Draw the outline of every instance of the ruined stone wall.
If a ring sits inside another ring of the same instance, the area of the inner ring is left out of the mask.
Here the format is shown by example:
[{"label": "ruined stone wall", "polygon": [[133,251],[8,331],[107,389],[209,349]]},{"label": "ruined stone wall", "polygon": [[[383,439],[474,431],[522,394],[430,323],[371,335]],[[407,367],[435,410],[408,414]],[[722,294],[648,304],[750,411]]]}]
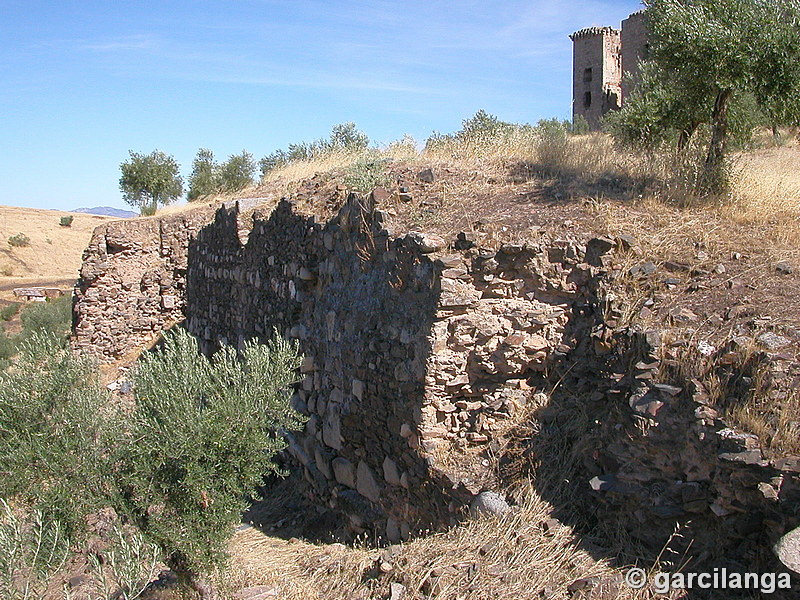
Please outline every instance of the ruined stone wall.
[{"label": "ruined stone wall", "polygon": [[183,313],[189,240],[213,218],[215,208],[205,207],[169,218],[153,218],[111,222],[96,229],[84,254],[79,280],[75,289],[75,308],[73,316],[73,345],[84,353],[107,363],[135,351],[156,337],[160,332],[183,319]]},{"label": "ruined stone wall", "polygon": [[[751,374],[733,366],[736,343],[720,349],[717,355],[704,356],[692,348],[690,342],[671,333],[633,328],[615,329],[600,321],[575,352],[583,358],[562,382],[567,390],[553,395],[547,408],[540,415],[542,426],[570,447],[588,449],[580,455],[580,481],[573,491],[588,512],[595,511],[611,530],[618,526],[650,552],[659,553],[662,564],[676,567],[690,556],[700,563],[719,565],[743,564],[766,571],[780,569],[770,548],[781,536],[800,524],[800,457],[768,455],[757,436],[733,429],[726,423],[711,390],[724,395],[745,394],[746,390],[725,389],[725,370],[733,371],[731,381],[747,380]],[[758,360],[781,371],[788,363],[783,359],[763,353]],[[694,361],[695,376],[686,377],[687,361]],[[575,428],[575,421],[583,419],[586,426]]]},{"label": "ruined stone wall", "polygon": [[[187,326],[210,352],[218,345],[267,336],[274,330],[298,341],[305,358],[293,405],[310,418],[304,431],[291,436],[289,451],[299,462],[318,499],[349,514],[354,528],[376,527],[394,539],[453,520],[474,495],[497,483],[482,463],[489,444],[533,394],[527,378],[543,373],[557,354],[569,351],[564,339],[589,272],[564,268],[565,255],[577,256],[574,246],[562,241],[552,246],[507,246],[496,251],[476,250],[466,238],[459,243],[463,251],[448,251],[444,239],[415,232],[394,238],[383,226],[385,215],[352,198],[335,219],[325,224],[296,213],[286,201],[270,214],[255,213],[247,244],[239,244],[235,213],[223,211],[190,245],[186,308]],[[454,446],[461,450],[456,461],[448,455]]]},{"label": "ruined stone wall", "polygon": [[[546,482],[548,468],[561,468],[565,447],[579,459],[571,477],[574,493],[601,519],[615,518],[646,546],[657,552],[670,540],[669,552],[679,557],[689,546],[705,556],[771,555],[764,549],[800,520],[800,457],[767,458],[755,437],[731,430],[721,419],[702,378],[687,379],[679,367],[688,343],[676,337],[668,343],[659,332],[614,327],[617,309],[605,299],[606,277],[624,243],[600,237],[584,242],[538,234],[534,240],[507,245],[461,233],[456,241],[421,233],[390,232],[386,214],[353,196],[334,219],[322,224],[284,201],[274,211],[258,210],[245,216],[234,206],[165,218],[108,224],[97,229],[87,253],[75,305],[75,345],[107,361],[122,356],[180,318],[210,353],[218,346],[279,333],[297,340],[305,357],[292,403],[309,418],[304,430],[289,437],[289,448],[317,501],[346,513],[354,530],[377,529],[394,541],[419,530],[453,522],[479,491],[499,487],[492,464],[502,447],[531,418],[540,425],[522,437],[524,461]],[[718,361],[728,360],[731,349],[723,348]],[[556,444],[540,444],[549,435]]]}]

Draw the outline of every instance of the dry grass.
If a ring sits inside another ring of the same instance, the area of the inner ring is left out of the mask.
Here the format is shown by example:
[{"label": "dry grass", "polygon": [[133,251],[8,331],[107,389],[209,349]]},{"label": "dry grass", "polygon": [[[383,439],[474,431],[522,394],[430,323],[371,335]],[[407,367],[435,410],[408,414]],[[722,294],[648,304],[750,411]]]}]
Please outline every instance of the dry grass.
[{"label": "dry grass", "polygon": [[[29,284],[63,286],[71,286],[77,278],[83,251],[87,245],[96,226],[115,219],[111,217],[15,207],[0,206],[0,294],[7,296],[12,288]],[[25,247],[13,247],[7,243],[8,238],[21,232],[30,238],[30,245]],[[66,215],[74,217],[71,227],[60,227],[59,220]]]},{"label": "dry grass", "polygon": [[552,509],[530,486],[524,492],[524,501],[513,514],[503,519],[487,518],[469,521],[448,531],[423,537],[387,549],[371,548],[365,545],[350,547],[341,544],[317,545],[293,539],[287,541],[267,536],[253,528],[246,528],[235,535],[230,548],[236,562],[227,576],[226,587],[231,590],[260,585],[275,586],[279,597],[289,600],[313,598],[346,599],[387,597],[391,583],[400,583],[407,589],[407,599],[424,598],[440,600],[474,599],[513,600],[532,597],[567,597],[567,588],[580,579],[597,577],[619,592],[608,596],[623,600],[649,597],[621,585],[621,569],[615,569],[607,559],[597,559],[597,548],[583,547],[571,528],[554,521],[544,525],[551,517]]},{"label": "dry grass", "polygon": [[742,404],[734,407],[725,414],[733,425],[757,436],[766,443],[769,450],[778,455],[800,453],[800,390],[791,390],[783,400],[776,401],[763,395],[752,397]]},{"label": "dry grass", "polygon": [[309,179],[320,173],[327,173],[343,171],[349,167],[367,153],[364,152],[356,152],[336,151],[323,154],[311,159],[292,162],[274,169],[268,173],[256,190],[266,189],[281,194],[289,194],[293,189],[292,184]]},{"label": "dry grass", "polygon": [[800,246],[800,150],[796,145],[791,147],[775,147],[738,156],[736,160],[736,171],[734,177],[734,188],[730,202],[721,209],[723,214],[735,223],[769,226],[772,239],[779,243],[796,247]]}]

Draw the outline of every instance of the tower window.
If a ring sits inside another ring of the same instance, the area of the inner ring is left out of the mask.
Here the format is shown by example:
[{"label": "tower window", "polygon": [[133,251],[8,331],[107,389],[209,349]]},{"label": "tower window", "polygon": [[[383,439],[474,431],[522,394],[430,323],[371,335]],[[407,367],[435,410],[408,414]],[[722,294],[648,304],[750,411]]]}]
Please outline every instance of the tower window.
[{"label": "tower window", "polygon": [[592,68],[590,67],[591,68],[587,68],[584,70],[583,81],[586,82],[591,82],[593,76],[592,72]]},{"label": "tower window", "polygon": [[587,91],[584,95],[584,107],[588,109],[591,105],[592,99],[591,94],[592,93]]}]

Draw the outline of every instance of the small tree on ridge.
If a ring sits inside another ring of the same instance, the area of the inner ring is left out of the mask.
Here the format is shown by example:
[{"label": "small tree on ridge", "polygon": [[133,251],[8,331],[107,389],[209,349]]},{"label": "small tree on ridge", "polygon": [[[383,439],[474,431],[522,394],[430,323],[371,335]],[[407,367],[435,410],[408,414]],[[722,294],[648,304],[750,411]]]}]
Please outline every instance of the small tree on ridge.
[{"label": "small tree on ridge", "polygon": [[120,164],[121,174],[119,185],[125,202],[132,206],[139,208],[142,215],[150,215],[154,214],[158,206],[169,204],[183,194],[183,183],[179,173],[179,167],[174,158],[160,151],[156,150],[147,155],[137,153],[130,151],[130,159]]}]

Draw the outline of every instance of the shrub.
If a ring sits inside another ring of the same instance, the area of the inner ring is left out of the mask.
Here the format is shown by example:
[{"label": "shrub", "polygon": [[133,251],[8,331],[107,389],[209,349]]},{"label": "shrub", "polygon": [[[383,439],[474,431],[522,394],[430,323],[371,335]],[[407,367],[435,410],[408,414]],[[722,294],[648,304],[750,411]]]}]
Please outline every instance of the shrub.
[{"label": "shrub", "polygon": [[11,265],[5,264],[7,265],[3,265],[0,269],[0,275],[7,277],[9,277],[13,276],[13,268]]},{"label": "shrub", "polygon": [[9,361],[16,351],[16,340],[6,334],[4,330],[0,329],[0,369],[4,369],[9,365]]},{"label": "shrub", "polygon": [[359,152],[365,150],[369,145],[369,137],[363,132],[358,130],[354,122],[348,122],[333,126],[330,136],[330,140],[328,145],[330,150],[343,150],[349,152]]},{"label": "shrub", "polygon": [[274,454],[285,446],[278,432],[299,427],[303,421],[289,406],[289,384],[293,382],[299,362],[296,346],[276,336],[266,345],[247,342],[239,360],[233,347],[223,347],[210,360],[199,354],[197,341],[181,328],[166,334],[163,346],[143,356],[134,373],[136,407],[132,417],[130,436],[136,443],[122,448],[117,460],[121,467],[126,507],[147,537],[163,548],[173,569],[191,578],[199,572],[221,563],[225,556],[225,546],[245,506],[247,495],[253,494],[265,474],[279,470],[273,460]]},{"label": "shrub", "polygon": [[94,578],[98,581],[103,592],[103,598],[116,598],[120,600],[134,600],[143,594],[147,586],[158,572],[161,555],[159,548],[146,540],[140,532],[131,527],[121,527],[115,522],[109,533],[109,544],[102,556],[94,552],[88,556]]},{"label": "shrub", "polygon": [[86,514],[103,506],[113,494],[108,478],[113,466],[109,461],[109,449],[114,448],[121,426],[117,413],[112,409],[91,365],[75,357],[59,338],[48,332],[36,332],[21,343],[12,367],[0,373],[0,460],[4,474],[0,481],[0,498],[17,497],[64,524],[69,532],[82,531]]},{"label": "shrub", "polygon": [[20,308],[20,304],[16,303],[12,303],[5,306],[0,310],[0,320],[5,321],[9,321],[18,313]]},{"label": "shrub", "polygon": [[74,218],[74,216],[70,215],[68,216],[63,216],[60,218],[59,225],[63,227],[70,227],[73,222]]},{"label": "shrub", "polygon": [[298,144],[290,144],[286,150],[280,149],[260,159],[258,163],[262,178],[273,170],[293,162],[309,160],[336,152],[351,153],[356,154],[365,150],[369,145],[369,138],[365,133],[359,130],[353,121],[333,126],[329,139],[321,139],[310,142],[302,142]]},{"label": "shrub", "polygon": [[573,120],[570,127],[570,133],[573,135],[584,135],[590,133],[590,127],[586,118],[582,115],[576,115]]},{"label": "shrub", "polygon": [[19,233],[8,237],[8,243],[13,247],[26,247],[30,246],[30,238],[23,233]]},{"label": "shrub", "polygon": [[545,172],[554,173],[561,172],[564,168],[569,150],[569,144],[567,126],[557,119],[539,120],[536,127],[536,158],[539,165]]},{"label": "shrub", "polygon": [[0,597],[6,600],[25,600],[44,597],[48,586],[48,578],[65,563],[69,555],[69,539],[58,522],[46,518],[41,511],[35,510],[26,520],[13,511],[5,500],[0,499]]},{"label": "shrub", "polygon": [[374,156],[366,156],[358,159],[348,168],[343,181],[344,185],[350,190],[364,194],[368,194],[377,187],[387,183],[386,165],[388,161]]},{"label": "shrub", "polygon": [[75,357],[60,338],[47,331],[35,332],[23,340],[11,368],[0,372],[0,498],[14,498],[64,525],[64,531],[75,536],[82,534],[86,515],[109,505],[135,522],[144,538],[131,531],[117,535],[115,550],[106,558],[123,561],[109,572],[123,588],[123,597],[134,598],[133,580],[138,569],[152,569],[156,554],[153,543],[163,550],[171,567],[186,580],[198,582],[199,571],[221,564],[225,556],[225,546],[243,509],[265,474],[278,471],[273,455],[284,447],[283,429],[301,427],[302,419],[289,407],[289,385],[299,364],[297,347],[276,336],[266,346],[248,342],[239,357],[232,347],[223,347],[211,360],[200,355],[196,341],[184,330],[168,333],[163,347],[143,357],[134,373],[136,404],[131,413],[118,408],[99,384],[96,371],[88,362]]},{"label": "shrub", "polygon": [[22,330],[22,338],[28,337],[36,333],[45,332],[60,338],[65,337],[71,325],[72,315],[72,300],[69,295],[43,302],[32,303],[24,309],[21,314]]}]

